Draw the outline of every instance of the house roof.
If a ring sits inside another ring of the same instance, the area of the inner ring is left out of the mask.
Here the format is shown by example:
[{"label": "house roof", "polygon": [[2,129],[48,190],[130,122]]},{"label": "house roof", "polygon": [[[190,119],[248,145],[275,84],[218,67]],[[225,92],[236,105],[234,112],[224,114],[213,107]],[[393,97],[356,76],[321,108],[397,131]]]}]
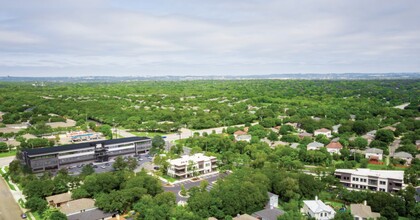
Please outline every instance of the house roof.
[{"label": "house roof", "polygon": [[236,140],[240,141],[241,140],[250,140],[252,138],[251,135],[243,134],[245,135],[238,135],[236,138]]},{"label": "house roof", "polygon": [[268,220],[277,220],[278,216],[285,214],[283,213],[285,212],[276,208],[270,209],[271,208],[267,208],[262,210],[261,210],[254,213],[253,212],[253,216],[263,218],[261,219]]},{"label": "house roof", "polygon": [[372,153],[379,154],[383,154],[383,150],[382,149],[374,148],[369,148],[365,150],[365,153]]},{"label": "house roof", "polygon": [[330,142],[326,147],[326,148],[333,149],[342,149],[343,147],[340,142]]},{"label": "house roof", "polygon": [[303,200],[304,204],[314,213],[326,212],[335,213],[335,211],[329,206],[325,204],[320,200]]},{"label": "house roof", "polygon": [[126,138],[114,139],[102,141],[87,142],[74,144],[58,146],[54,147],[39,148],[33,149],[26,149],[22,150],[22,151],[27,153],[29,156],[34,155],[44,154],[51,153],[57,153],[63,151],[68,151],[80,149],[93,147],[101,143],[105,145],[119,144],[122,143],[129,142],[146,140],[150,140],[150,138],[146,137],[128,137]]},{"label": "house roof", "polygon": [[314,142],[309,143],[307,146],[307,147],[318,148],[324,147],[324,144],[314,141]]},{"label": "house roof", "polygon": [[305,132],[302,132],[301,134],[300,132],[298,136],[301,137],[312,137],[313,135],[313,134]]},{"label": "house roof", "polygon": [[237,130],[239,131],[234,132],[234,135],[245,135],[248,133],[246,132],[241,130]]},{"label": "house roof", "polygon": [[413,157],[411,154],[403,151],[399,151],[401,152],[394,153],[393,157],[396,158],[407,159],[405,158],[409,159],[412,159]]},{"label": "house roof", "polygon": [[315,132],[321,132],[322,133],[331,132],[331,130],[324,128],[319,129],[315,130]]},{"label": "house roof", "polygon": [[92,209],[94,210],[89,210],[87,211],[69,215],[67,217],[68,220],[79,220],[86,219],[93,220],[97,220],[106,218],[111,217],[115,214],[117,214],[117,212],[113,213],[108,213],[103,211],[99,209]]},{"label": "house roof", "polygon": [[70,201],[63,205],[59,207],[61,212],[62,212],[67,215],[70,214],[74,213],[79,212],[82,210],[97,208],[95,206],[95,202],[93,199],[85,198],[81,198],[83,199],[79,199]]},{"label": "house roof", "polygon": [[299,143],[293,143],[289,146],[292,148],[296,149],[299,145]]},{"label": "house roof", "polygon": [[356,215],[363,218],[376,218],[380,217],[380,214],[375,212],[373,212],[371,211],[371,207],[363,204],[351,204],[350,206],[350,210],[352,215]]},{"label": "house roof", "polygon": [[72,195],[71,192],[68,192],[64,193],[51,196],[46,197],[47,202],[50,202],[51,201],[55,203],[56,204],[70,201],[72,200],[71,195]]}]

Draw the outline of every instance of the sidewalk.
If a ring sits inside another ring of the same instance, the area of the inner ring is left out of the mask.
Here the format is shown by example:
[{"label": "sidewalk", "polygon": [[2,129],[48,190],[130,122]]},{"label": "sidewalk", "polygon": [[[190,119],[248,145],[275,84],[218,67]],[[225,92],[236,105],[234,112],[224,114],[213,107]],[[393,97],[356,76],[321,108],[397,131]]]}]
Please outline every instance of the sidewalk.
[{"label": "sidewalk", "polygon": [[[29,210],[22,207],[21,206],[19,202],[20,198],[25,204],[26,200],[25,197],[22,192],[23,191],[20,191],[19,187],[9,179],[9,183],[14,186],[15,190],[8,188],[10,191],[15,201],[18,205],[22,212],[25,213],[30,216],[31,219],[35,219],[35,217],[29,211]],[[5,166],[1,167],[1,168],[4,173],[6,173]]]}]

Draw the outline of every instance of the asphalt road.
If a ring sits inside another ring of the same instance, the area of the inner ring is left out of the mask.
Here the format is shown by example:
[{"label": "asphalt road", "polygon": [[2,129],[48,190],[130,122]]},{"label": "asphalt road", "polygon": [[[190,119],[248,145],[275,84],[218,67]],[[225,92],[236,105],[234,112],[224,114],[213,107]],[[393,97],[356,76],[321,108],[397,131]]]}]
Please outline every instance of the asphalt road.
[{"label": "asphalt road", "polygon": [[13,197],[6,183],[3,178],[0,178],[0,220],[12,220],[21,219],[20,214],[21,216],[22,212],[20,208],[13,198]]},{"label": "asphalt road", "polygon": [[0,167],[7,166],[9,166],[10,162],[12,162],[15,157],[16,156],[8,156],[10,157],[6,157],[0,158]]}]

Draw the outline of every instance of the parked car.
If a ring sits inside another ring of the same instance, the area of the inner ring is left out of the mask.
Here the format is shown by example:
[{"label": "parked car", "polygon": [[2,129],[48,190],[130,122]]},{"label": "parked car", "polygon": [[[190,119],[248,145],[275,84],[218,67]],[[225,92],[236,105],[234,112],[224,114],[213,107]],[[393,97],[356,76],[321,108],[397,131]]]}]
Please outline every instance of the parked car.
[{"label": "parked car", "polygon": [[140,158],[137,160],[142,161],[143,161],[143,158]]},{"label": "parked car", "polygon": [[98,168],[98,166],[97,165],[93,165],[93,168]]},{"label": "parked car", "polygon": [[110,163],[105,163],[105,166],[110,166]]},{"label": "parked car", "polygon": [[27,216],[24,212],[22,215],[21,213],[21,218],[24,219],[28,218],[27,217]]},{"label": "parked car", "polygon": [[103,165],[102,164],[101,168],[104,169],[107,167]]}]

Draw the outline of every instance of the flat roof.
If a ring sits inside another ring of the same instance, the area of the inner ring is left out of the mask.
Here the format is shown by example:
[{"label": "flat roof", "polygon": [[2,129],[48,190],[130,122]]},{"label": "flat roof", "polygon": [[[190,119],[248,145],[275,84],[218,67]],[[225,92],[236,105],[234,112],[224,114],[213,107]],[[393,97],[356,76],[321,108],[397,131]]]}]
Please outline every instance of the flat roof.
[{"label": "flat roof", "polygon": [[335,172],[346,173],[354,175],[367,176],[383,178],[395,179],[402,180],[404,179],[404,171],[390,170],[374,170],[358,168],[359,169],[336,169]]},{"label": "flat roof", "polygon": [[74,144],[51,147],[50,147],[31,149],[23,149],[22,152],[26,152],[29,156],[42,154],[57,153],[63,151],[68,151],[87,148],[93,147],[97,145],[97,144],[110,145],[136,141],[150,140],[150,138],[146,137],[126,137],[128,138],[123,138],[107,140],[88,142]]}]

